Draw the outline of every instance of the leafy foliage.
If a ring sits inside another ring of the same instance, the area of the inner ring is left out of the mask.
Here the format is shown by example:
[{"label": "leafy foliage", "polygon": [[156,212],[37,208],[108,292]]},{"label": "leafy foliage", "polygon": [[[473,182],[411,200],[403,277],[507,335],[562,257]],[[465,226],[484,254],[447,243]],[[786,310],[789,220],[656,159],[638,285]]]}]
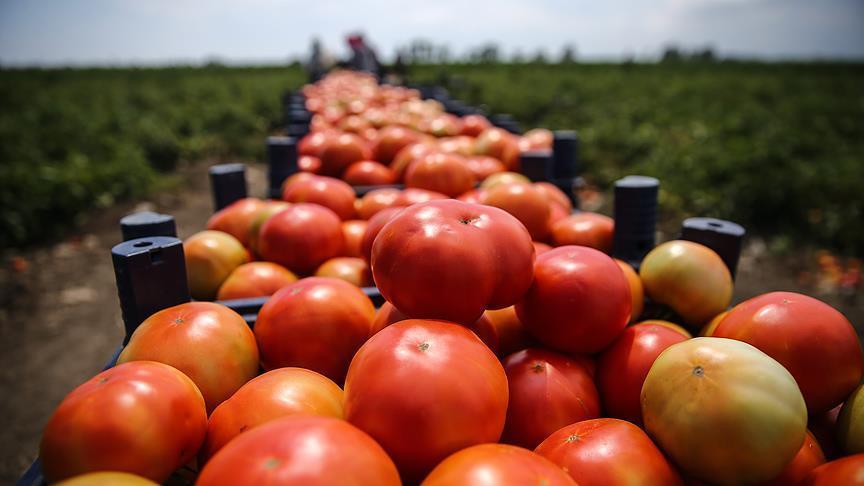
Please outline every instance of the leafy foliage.
[{"label": "leafy foliage", "polygon": [[[864,64],[777,64],[688,62],[652,64],[505,64],[414,66],[411,80],[446,83],[455,97],[513,115],[525,125],[578,129],[582,143],[582,163],[586,175],[605,188],[622,175],[638,173],[661,178],[664,211],[715,216],[740,222],[753,231],[780,241],[813,243],[855,255],[864,254]],[[284,89],[301,85],[303,78],[299,68],[232,68],[212,66],[201,68],[63,70],[0,70],[0,247],[22,246],[54,235],[89,208],[144,194],[161,175],[181,163],[207,156],[253,158],[262,156],[264,135],[281,122],[280,97]]]},{"label": "leafy foliage", "polygon": [[807,242],[859,255],[864,252],[864,64],[765,64],[715,63],[510,65],[484,66],[460,65],[414,67],[413,79],[446,83],[454,96],[472,103],[488,105],[493,111],[510,113],[527,126],[577,129],[580,133],[584,171],[595,183],[608,187],[616,178],[633,173],[655,176],[661,180],[663,209],[688,214],[708,215],[734,220],[747,226],[749,230],[780,241]]},{"label": "leafy foliage", "polygon": [[0,70],[0,248],[25,245],[57,234],[89,207],[111,205],[115,200],[142,195],[159,179],[159,173],[174,169],[177,164],[207,156],[262,157],[264,136],[282,120],[280,96],[285,89],[298,86],[304,81],[300,69],[268,68],[228,68],[212,66],[204,68],[53,70]]}]

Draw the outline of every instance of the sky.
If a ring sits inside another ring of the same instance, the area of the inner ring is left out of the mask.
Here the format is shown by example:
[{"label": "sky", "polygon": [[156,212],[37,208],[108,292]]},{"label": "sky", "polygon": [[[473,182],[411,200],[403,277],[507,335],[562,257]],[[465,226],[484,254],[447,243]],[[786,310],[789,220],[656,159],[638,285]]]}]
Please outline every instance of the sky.
[{"label": "sky", "polygon": [[345,34],[361,30],[385,58],[414,39],[423,38],[446,46],[458,56],[481,44],[494,41],[506,56],[518,52],[530,57],[541,48],[551,57],[559,56],[564,44],[572,44],[581,59],[655,58],[671,43],[689,50],[709,46],[722,56],[774,59],[802,59],[825,58],[864,59],[864,0],[423,0],[308,0],[304,1],[248,0],[0,0],[0,65],[84,65],[197,63],[216,59],[229,63],[279,62],[308,53],[311,38],[318,37],[334,54],[345,55]]}]

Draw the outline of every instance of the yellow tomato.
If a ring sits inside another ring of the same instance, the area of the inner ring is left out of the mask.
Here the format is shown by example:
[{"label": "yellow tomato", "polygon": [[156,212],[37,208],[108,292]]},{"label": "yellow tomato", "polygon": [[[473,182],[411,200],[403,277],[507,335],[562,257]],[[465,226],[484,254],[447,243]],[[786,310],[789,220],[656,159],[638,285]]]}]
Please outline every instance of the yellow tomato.
[{"label": "yellow tomato", "polygon": [[700,337],[672,345],[659,356],[648,373],[641,392],[641,407],[646,430],[669,456],[685,471],[696,478],[720,484],[741,484],[768,480],[778,475],[797,453],[806,437],[807,409],[801,393],[792,375],[779,363],[754,347],[743,342],[724,338]]}]

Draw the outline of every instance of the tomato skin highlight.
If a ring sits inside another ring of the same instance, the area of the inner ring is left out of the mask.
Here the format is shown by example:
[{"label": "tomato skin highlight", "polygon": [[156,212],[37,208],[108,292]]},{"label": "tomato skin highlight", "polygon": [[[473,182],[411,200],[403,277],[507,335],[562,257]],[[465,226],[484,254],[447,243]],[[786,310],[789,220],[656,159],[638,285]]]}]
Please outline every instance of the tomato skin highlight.
[{"label": "tomato skin highlight", "polygon": [[614,221],[609,217],[599,214],[587,212],[579,212],[557,221],[552,225],[551,232],[554,246],[575,245],[589,246],[608,254],[611,252],[614,229]]},{"label": "tomato skin highlight", "polygon": [[217,300],[227,300],[267,296],[271,295],[283,287],[297,281],[297,277],[292,272],[277,264],[269,262],[251,262],[238,266],[220,286],[217,296]]},{"label": "tomato skin highlight", "polygon": [[600,398],[589,369],[578,361],[561,354],[537,348],[530,348],[512,354],[502,361],[508,378],[509,398],[507,420],[501,442],[532,449],[541,443],[547,436],[566,425],[600,416]]},{"label": "tomato skin highlight", "polygon": [[255,427],[288,415],[303,414],[327,416],[341,419],[344,415],[342,403],[343,395],[341,388],[323,375],[307,369],[287,367],[273,370],[256,377],[245,384],[231,397],[217,407],[209,417],[207,435],[199,453],[199,466],[203,464],[218,451],[240,434]]},{"label": "tomato skin highlight", "polygon": [[342,280],[325,277],[308,277],[282,289],[262,306],[253,332],[260,350],[262,367],[267,370],[285,367],[301,367],[320,373],[338,384],[342,383],[351,360],[357,350],[371,336],[371,327],[375,314],[374,303],[357,287]]},{"label": "tomato skin highlight", "polygon": [[318,204],[298,203],[270,217],[261,227],[259,239],[259,253],[263,259],[277,263],[300,275],[305,275],[312,272],[326,260],[340,255],[344,248],[344,237],[339,216],[331,210]]},{"label": "tomato skin highlight", "polygon": [[808,431],[804,442],[792,461],[790,461],[779,475],[773,479],[763,484],[762,486],[779,486],[798,485],[803,483],[811,471],[827,461],[820,445],[811,432]]},{"label": "tomato skin highlight", "polygon": [[[345,415],[347,420],[375,438],[393,459],[407,483],[418,481],[448,455],[471,445],[498,441],[504,427],[508,398],[506,374],[495,356],[475,334],[462,326],[450,322],[412,319],[395,323],[378,332],[363,345],[352,360],[345,383]],[[410,430],[411,440],[405,440],[405,433]]]},{"label": "tomato skin highlight", "polygon": [[859,486],[864,485],[864,454],[856,454],[831,461],[815,468],[810,472],[804,482],[804,486],[833,486],[837,485],[852,486]]},{"label": "tomato skin highlight", "polygon": [[733,288],[731,274],[722,259],[714,251],[703,245],[688,241],[674,240],[659,245],[649,252],[642,261],[639,273],[646,295],[656,302],[667,305],[684,319],[695,331],[717,315],[726,310],[731,301]]},{"label": "tomato skin highlight", "polygon": [[614,260],[598,250],[581,246],[563,246],[544,253],[537,258],[533,283],[516,308],[519,319],[531,335],[550,349],[570,353],[594,354],[603,350],[623,331],[630,317],[632,301],[629,285],[623,273]]},{"label": "tomato skin highlight", "polygon": [[826,412],[844,401],[860,383],[864,369],[861,347],[856,332],[845,316],[827,304],[808,296],[790,292],[774,292],[758,296],[736,305],[714,329],[713,336],[736,339],[753,345],[779,362],[790,371],[798,384],[812,414]]},{"label": "tomato skin highlight", "polygon": [[561,428],[546,438],[534,451],[561,467],[581,486],[676,486],[684,484],[678,473],[644,431],[630,422],[611,418],[600,418],[577,422]]},{"label": "tomato skin highlight", "polygon": [[481,444],[461,450],[448,457],[436,467],[423,482],[421,486],[477,485],[518,486],[532,484],[547,486],[572,486],[577,485],[564,471],[538,454],[516,446],[501,444]]},{"label": "tomato skin highlight", "polygon": [[353,188],[347,183],[341,180],[329,177],[319,176],[312,176],[285,186],[282,196],[283,200],[293,203],[308,203],[317,204],[333,211],[343,222],[356,217],[355,200],[356,196]]},{"label": "tomato skin highlight", "polygon": [[242,317],[226,306],[210,302],[190,302],[164,309],[152,315],[139,325],[118,358],[117,363],[144,360],[157,361],[173,366],[188,376],[197,386],[204,398],[208,413],[229,397],[239,388],[257,374],[259,354],[254,335]]},{"label": "tomato skin highlight", "polygon": [[500,209],[452,200],[442,200],[413,205],[404,209],[383,226],[375,238],[372,247],[371,264],[374,281],[384,297],[409,317],[447,320],[469,325],[475,322],[487,308],[500,308],[515,304],[530,286],[533,273],[534,249],[529,234],[519,221]]},{"label": "tomato skin highlight", "polygon": [[136,361],[115,366],[98,374],[68,394],[53,413],[44,430],[40,446],[40,455],[44,477],[52,482],[91,472],[106,471],[128,472],[162,483],[176,469],[193,459],[205,436],[207,417],[204,399],[192,380],[178,370],[166,364],[150,361]]},{"label": "tomato skin highlight", "polygon": [[597,383],[603,399],[604,409],[608,416],[627,420],[635,424],[642,424],[642,417],[640,395],[643,383],[656,358],[669,346],[687,340],[689,336],[665,326],[648,321],[628,327],[600,356],[598,362]]},{"label": "tomato skin highlight", "polygon": [[271,486],[290,484],[318,486],[344,484],[395,486],[401,485],[399,475],[392,461],[377,443],[365,433],[343,420],[330,417],[299,414],[281,418],[252,429],[240,435],[215,454],[200,472],[195,485],[204,486],[248,484],[252,485]]}]

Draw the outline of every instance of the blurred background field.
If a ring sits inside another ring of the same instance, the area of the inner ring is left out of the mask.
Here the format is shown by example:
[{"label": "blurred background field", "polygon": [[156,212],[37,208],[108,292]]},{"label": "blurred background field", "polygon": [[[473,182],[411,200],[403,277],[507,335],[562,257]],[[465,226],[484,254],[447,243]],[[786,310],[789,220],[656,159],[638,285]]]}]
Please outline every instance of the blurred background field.
[{"label": "blurred background field", "polygon": [[281,123],[280,97],[285,88],[300,86],[305,77],[300,68],[228,68],[215,66],[192,68],[134,69],[92,69],[0,70],[0,230],[0,248],[25,247],[62,235],[79,222],[87,209],[108,206],[120,200],[143,196],[155,187],[173,182],[169,176],[179,164],[209,157],[260,159],[263,153],[263,137]]},{"label": "blurred background field", "polygon": [[[572,128],[580,132],[583,169],[588,180],[602,191],[622,175],[635,173],[656,176],[662,181],[661,208],[676,219],[688,215],[709,215],[738,221],[766,240],[770,250],[783,253],[803,247],[824,248],[845,256],[864,255],[864,195],[864,63],[785,63],[709,62],[695,61],[611,64],[560,62],[429,64],[408,66],[409,81],[445,85],[453,96],[498,112],[512,113],[525,127]],[[300,65],[289,67],[227,67],[218,65],[151,69],[4,69],[0,75],[0,247],[20,249],[62,235],[91,208],[109,206],[118,200],[142,196],[154,188],[172,184],[171,171],[179,165],[209,157],[262,160],[264,135],[278,130],[282,121],[281,97],[286,89],[298,89],[306,79]]]}]

